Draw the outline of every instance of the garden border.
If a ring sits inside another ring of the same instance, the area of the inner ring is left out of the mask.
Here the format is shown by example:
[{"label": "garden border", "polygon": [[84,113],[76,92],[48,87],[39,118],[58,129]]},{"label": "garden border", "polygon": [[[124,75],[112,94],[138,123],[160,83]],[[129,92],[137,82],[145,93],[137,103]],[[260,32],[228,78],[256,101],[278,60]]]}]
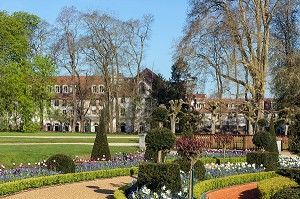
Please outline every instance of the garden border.
[{"label": "garden border", "polygon": [[53,175],[54,176],[44,176],[35,178],[31,178],[0,184],[0,196],[2,196],[15,193],[31,188],[38,188],[40,187],[53,185],[69,183],[84,181],[93,180],[103,178],[108,178],[120,176],[129,176],[132,174],[137,174],[138,172],[138,167],[133,167],[129,168],[120,168],[109,170],[102,170],[87,172],[73,173]]}]

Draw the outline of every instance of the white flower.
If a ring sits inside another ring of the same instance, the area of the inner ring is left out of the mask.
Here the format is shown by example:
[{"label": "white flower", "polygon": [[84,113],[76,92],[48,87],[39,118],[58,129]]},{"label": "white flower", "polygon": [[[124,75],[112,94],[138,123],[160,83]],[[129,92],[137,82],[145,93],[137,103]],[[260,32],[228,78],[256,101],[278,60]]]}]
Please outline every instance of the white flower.
[{"label": "white flower", "polygon": [[167,190],[166,189],[165,184],[162,188],[163,191]]}]

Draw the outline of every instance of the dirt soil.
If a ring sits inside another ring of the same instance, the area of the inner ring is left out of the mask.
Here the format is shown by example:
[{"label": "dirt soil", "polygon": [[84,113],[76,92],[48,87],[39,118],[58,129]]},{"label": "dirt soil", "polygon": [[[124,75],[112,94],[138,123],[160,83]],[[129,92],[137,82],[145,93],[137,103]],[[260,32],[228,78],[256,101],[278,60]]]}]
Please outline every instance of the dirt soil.
[{"label": "dirt soil", "polygon": [[207,199],[258,199],[258,195],[257,182],[247,184],[234,186],[225,188],[210,192],[207,195]]}]

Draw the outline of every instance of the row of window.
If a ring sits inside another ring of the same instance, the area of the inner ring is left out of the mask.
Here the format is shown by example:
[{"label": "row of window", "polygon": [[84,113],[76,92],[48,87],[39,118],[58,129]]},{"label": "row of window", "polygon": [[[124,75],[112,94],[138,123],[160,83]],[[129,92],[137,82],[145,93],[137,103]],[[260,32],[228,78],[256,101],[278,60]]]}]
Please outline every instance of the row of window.
[{"label": "row of window", "polygon": [[[49,85],[49,90],[50,92],[59,93],[72,93],[73,89],[74,86],[76,89],[76,85],[54,85],[54,87],[50,86]],[[104,85],[92,85],[91,88],[91,92],[94,93],[104,93]]]},{"label": "row of window", "polygon": [[[125,116],[126,114],[126,109],[124,108],[120,108],[120,116]],[[96,114],[98,113],[97,109],[91,109],[91,114],[97,115]],[[62,110],[62,113],[65,115],[67,115],[67,110],[63,109],[65,110]],[[71,110],[71,115],[73,115],[74,114],[74,110]],[[101,106],[100,109],[102,109]]]},{"label": "row of window", "polygon": [[[64,99],[62,100],[61,101],[61,105],[62,107],[66,107],[68,102],[68,101]],[[54,99],[54,105],[55,107],[59,107],[60,105],[60,100],[56,99],[55,101]],[[121,97],[123,98],[120,98],[120,103],[124,103],[126,102],[126,98],[125,97]],[[97,102],[94,100],[93,100],[89,103],[91,103],[91,106],[96,106]]]}]

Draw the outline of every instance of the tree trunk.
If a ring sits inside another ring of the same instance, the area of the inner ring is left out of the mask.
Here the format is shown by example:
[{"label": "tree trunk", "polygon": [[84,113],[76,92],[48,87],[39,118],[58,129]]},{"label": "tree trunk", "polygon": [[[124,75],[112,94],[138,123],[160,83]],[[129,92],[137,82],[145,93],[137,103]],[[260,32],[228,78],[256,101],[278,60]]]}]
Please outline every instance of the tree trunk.
[{"label": "tree trunk", "polygon": [[174,135],[175,133],[176,123],[174,119],[174,118],[171,117],[170,119],[171,123],[171,131]]}]

